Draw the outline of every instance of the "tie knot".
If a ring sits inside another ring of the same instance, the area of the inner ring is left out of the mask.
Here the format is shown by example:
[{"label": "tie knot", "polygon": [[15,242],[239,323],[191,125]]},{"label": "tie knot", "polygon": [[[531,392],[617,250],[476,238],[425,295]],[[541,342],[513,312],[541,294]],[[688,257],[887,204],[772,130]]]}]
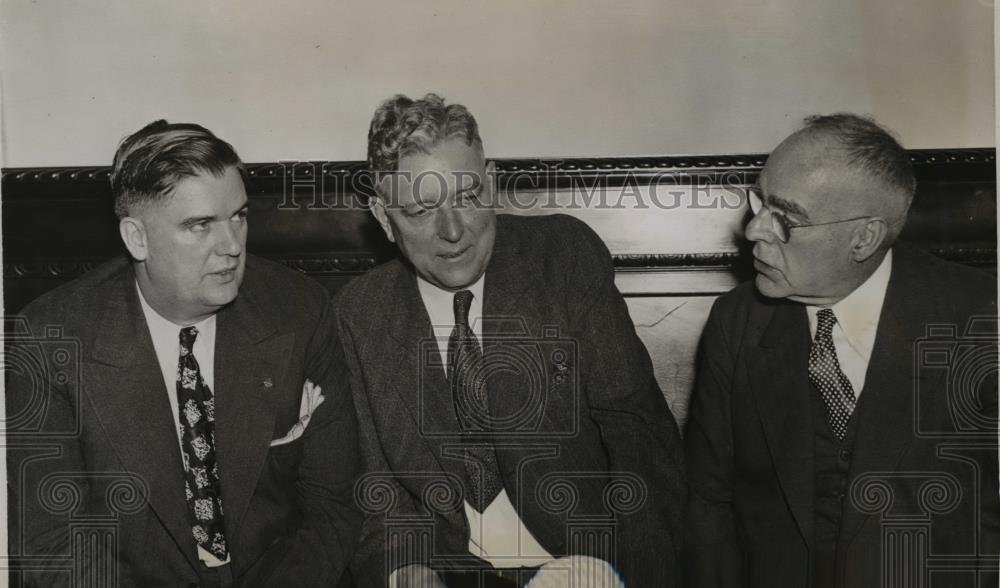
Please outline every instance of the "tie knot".
[{"label": "tie knot", "polygon": [[468,317],[473,295],[471,291],[467,290],[462,290],[455,293],[453,303],[454,312],[456,325],[468,326]]},{"label": "tie knot", "polygon": [[197,327],[191,326],[180,329],[180,335],[179,333],[180,346],[183,351],[190,352],[198,333]]},{"label": "tie knot", "polygon": [[833,326],[838,322],[834,313],[831,308],[821,308],[817,314],[817,337],[821,336],[825,337],[830,335],[832,332]]}]

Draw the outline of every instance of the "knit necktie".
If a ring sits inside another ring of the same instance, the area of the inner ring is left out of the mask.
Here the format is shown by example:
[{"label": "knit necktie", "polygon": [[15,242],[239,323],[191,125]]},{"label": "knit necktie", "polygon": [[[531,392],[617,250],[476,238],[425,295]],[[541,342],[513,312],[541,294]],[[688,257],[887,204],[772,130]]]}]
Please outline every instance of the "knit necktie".
[{"label": "knit necktie", "polygon": [[809,355],[809,378],[820,392],[827,410],[827,417],[833,432],[839,440],[843,440],[851,416],[854,410],[856,401],[852,385],[840,368],[832,338],[832,330],[837,320],[832,310],[828,308],[818,310],[816,332]]},{"label": "knit necktie", "polygon": [[180,353],[176,388],[182,437],[184,468],[185,494],[190,512],[193,517],[192,533],[198,545],[219,559],[226,560],[228,551],[224,530],[221,492],[215,448],[214,425],[214,396],[204,381],[197,361],[192,351],[198,332],[195,327],[187,327],[180,330]]},{"label": "knit necktie", "polygon": [[[488,401],[486,395],[485,377],[482,353],[475,335],[467,322],[473,295],[469,290],[461,290],[454,295],[455,326],[449,339],[448,350],[449,361],[448,366],[450,386],[460,426],[464,434],[472,432],[488,433],[490,429]],[[468,501],[477,511],[482,512],[502,490],[503,485],[495,452],[491,442],[475,445],[469,444],[465,449],[465,468],[469,491]]]}]

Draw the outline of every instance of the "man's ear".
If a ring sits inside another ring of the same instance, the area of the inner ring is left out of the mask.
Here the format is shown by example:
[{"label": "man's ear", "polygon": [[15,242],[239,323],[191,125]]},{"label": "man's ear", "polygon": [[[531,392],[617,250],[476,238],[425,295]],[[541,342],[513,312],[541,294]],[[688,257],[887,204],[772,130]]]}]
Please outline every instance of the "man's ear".
[{"label": "man's ear", "polygon": [[394,243],[395,241],[391,225],[386,212],[383,198],[380,194],[371,199],[371,210],[373,215],[379,223],[386,235],[389,241]]},{"label": "man's ear", "polygon": [[889,228],[887,222],[883,219],[878,217],[874,217],[867,220],[862,226],[855,230],[852,240],[852,256],[855,262],[864,262],[877,252],[887,237]]},{"label": "man's ear", "polygon": [[148,244],[146,232],[143,222],[139,219],[134,217],[125,217],[120,220],[119,229],[121,237],[132,258],[137,261],[144,261],[148,255]]}]

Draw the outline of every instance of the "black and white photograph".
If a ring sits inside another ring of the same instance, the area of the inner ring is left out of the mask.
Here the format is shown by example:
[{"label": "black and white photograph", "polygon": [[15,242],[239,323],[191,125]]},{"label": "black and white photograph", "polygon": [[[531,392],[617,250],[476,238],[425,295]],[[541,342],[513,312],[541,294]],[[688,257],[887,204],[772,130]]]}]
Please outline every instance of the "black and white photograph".
[{"label": "black and white photograph", "polygon": [[288,0],[132,1],[6,0],[0,5],[0,195],[3,327],[0,473],[0,587],[659,588],[983,588],[1000,586],[1000,467],[997,245],[996,5],[993,0],[510,0]]}]

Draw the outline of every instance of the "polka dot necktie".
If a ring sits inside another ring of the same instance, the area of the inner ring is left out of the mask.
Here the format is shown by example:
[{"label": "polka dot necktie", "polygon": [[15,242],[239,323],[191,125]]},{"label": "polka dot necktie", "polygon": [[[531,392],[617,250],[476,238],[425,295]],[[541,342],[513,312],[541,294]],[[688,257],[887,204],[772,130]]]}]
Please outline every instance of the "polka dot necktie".
[{"label": "polka dot necktie", "polygon": [[[448,356],[449,379],[457,416],[463,433],[487,432],[491,429],[487,398],[482,353],[475,335],[467,322],[473,295],[468,289],[456,293],[453,300],[455,324],[449,339]],[[469,491],[467,500],[478,512],[482,512],[499,494],[503,486],[495,451],[491,443],[466,446],[464,462]]]},{"label": "polka dot necktie", "polygon": [[192,533],[198,545],[222,561],[227,559],[228,551],[224,530],[222,504],[218,467],[216,459],[214,431],[214,396],[203,380],[198,363],[192,351],[198,332],[195,327],[187,327],[180,330],[180,353],[176,386],[183,451],[185,494],[192,518]]},{"label": "polka dot necktie", "polygon": [[827,410],[828,419],[833,432],[840,441],[844,438],[850,417],[854,410],[856,401],[852,385],[840,368],[832,338],[832,330],[837,321],[832,309],[825,308],[818,310],[816,331],[809,357],[809,378],[820,392]]}]

